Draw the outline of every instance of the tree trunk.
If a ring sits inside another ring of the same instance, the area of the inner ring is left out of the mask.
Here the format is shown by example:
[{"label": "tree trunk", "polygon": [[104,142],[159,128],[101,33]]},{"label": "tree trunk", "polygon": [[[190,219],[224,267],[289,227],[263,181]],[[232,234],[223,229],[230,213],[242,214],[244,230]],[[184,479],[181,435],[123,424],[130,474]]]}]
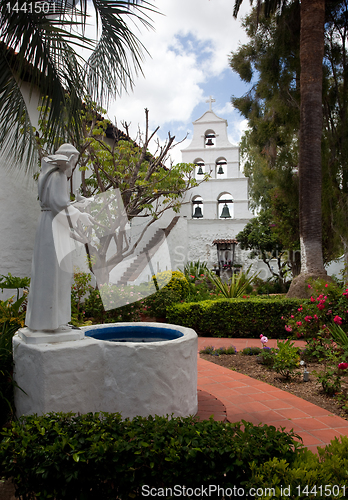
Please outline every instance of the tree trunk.
[{"label": "tree trunk", "polygon": [[[323,262],[322,247],[322,215],[321,202],[322,188],[321,153],[322,123],[323,119],[322,108],[322,67],[324,51],[324,36],[325,0],[301,0],[300,61],[301,65],[300,86],[301,101],[300,114],[299,159],[299,204],[300,226],[301,262],[301,274],[293,281],[288,296],[305,296],[304,281],[307,276],[315,277],[325,277],[326,273]],[[298,290],[296,285],[300,285]]]}]

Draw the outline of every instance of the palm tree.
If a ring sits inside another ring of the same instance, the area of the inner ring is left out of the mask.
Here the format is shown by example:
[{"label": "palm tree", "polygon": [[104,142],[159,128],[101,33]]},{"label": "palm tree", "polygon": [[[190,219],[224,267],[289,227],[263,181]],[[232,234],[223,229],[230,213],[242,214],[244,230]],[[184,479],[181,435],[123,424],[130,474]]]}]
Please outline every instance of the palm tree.
[{"label": "palm tree", "polygon": [[[46,117],[49,133],[47,140],[48,147],[54,147],[56,137],[63,137],[68,122],[68,135],[79,137],[81,111],[84,96],[87,94],[100,103],[132,85],[134,76],[140,70],[145,49],[139,40],[132,32],[126,22],[129,18],[148,27],[151,26],[147,11],[155,11],[149,2],[144,1],[140,6],[140,0],[93,0],[89,3],[85,0],[51,0],[36,2],[28,2],[11,0],[0,2],[0,148],[9,158],[21,162],[25,157],[27,166],[32,164],[35,156],[35,139],[26,104],[21,91],[22,82],[28,82],[31,89],[38,88],[43,98],[43,109],[48,107],[50,111]],[[87,5],[92,6],[97,16],[97,26],[101,36],[97,42],[85,37],[85,30],[88,19]],[[78,54],[78,47],[90,48],[90,57],[85,61]]]},{"label": "palm tree", "polygon": [[[300,225],[301,259],[301,274],[293,280],[288,296],[306,297],[305,286],[305,280],[309,277],[326,277],[326,272],[323,264],[322,247],[321,194],[322,189],[321,158],[322,116],[322,68],[324,47],[325,0],[301,0],[300,5],[301,21],[300,44],[300,63],[301,67],[300,84],[301,105],[300,110],[299,163],[299,181],[300,199],[299,203]],[[286,0],[265,0],[264,6],[266,15],[279,10]],[[234,9],[235,18],[243,0],[235,0]],[[257,0],[259,10],[261,7],[261,1]]]}]

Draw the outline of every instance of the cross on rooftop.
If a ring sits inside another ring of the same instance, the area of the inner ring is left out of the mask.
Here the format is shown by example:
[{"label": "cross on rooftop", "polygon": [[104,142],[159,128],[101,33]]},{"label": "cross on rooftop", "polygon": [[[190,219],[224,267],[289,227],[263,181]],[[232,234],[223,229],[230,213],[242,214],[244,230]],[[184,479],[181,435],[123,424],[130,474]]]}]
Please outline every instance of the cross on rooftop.
[{"label": "cross on rooftop", "polygon": [[212,111],[212,103],[215,102],[216,102],[215,99],[212,98],[212,96],[209,96],[209,99],[205,101],[208,103],[209,103],[209,110]]}]

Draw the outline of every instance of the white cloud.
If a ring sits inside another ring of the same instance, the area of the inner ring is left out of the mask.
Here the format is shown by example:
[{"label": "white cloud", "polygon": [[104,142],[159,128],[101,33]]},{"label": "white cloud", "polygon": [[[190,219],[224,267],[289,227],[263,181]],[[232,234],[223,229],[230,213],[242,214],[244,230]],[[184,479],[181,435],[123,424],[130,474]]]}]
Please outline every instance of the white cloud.
[{"label": "white cloud", "polygon": [[151,59],[147,55],[143,68],[145,78],[139,75],[133,93],[125,94],[109,107],[109,118],[116,117],[119,123],[124,120],[132,123],[132,130],[136,131],[138,124],[144,124],[144,107],[149,109],[151,127],[160,126],[182,127],[198,117],[191,114],[196,105],[205,100],[203,87],[210,78],[217,78],[228,66],[228,54],[237,48],[241,40],[245,40],[245,35],[240,24],[240,19],[244,12],[250,9],[249,2],[245,0],[241,14],[237,21],[232,17],[233,0],[154,0],[154,4],[164,15],[152,14],[155,31],[142,31],[139,38],[150,53]]},{"label": "white cloud", "polygon": [[[192,130],[191,122],[199,117],[193,114],[194,108],[204,102],[211,93],[217,102],[214,110],[219,116],[229,119],[229,134],[233,143],[238,142],[245,122],[232,107],[229,101],[222,105],[218,94],[224,90],[224,100],[233,93],[231,81],[231,71],[228,65],[228,55],[247,39],[241,24],[241,19],[250,9],[249,0],[244,0],[237,21],[232,16],[234,0],[150,0],[162,14],[149,13],[155,30],[147,30],[139,25],[139,33],[134,25],[130,25],[151,56],[146,55],[142,68],[145,76],[139,75],[135,80],[134,92],[124,93],[108,106],[108,117],[119,125],[124,121],[130,124],[131,135],[135,136],[139,128],[144,131],[145,121],[144,107],[149,109],[150,128],[161,127],[159,134],[162,142],[169,132],[180,140],[184,138],[187,132]],[[173,150],[174,161],[181,161],[180,151],[190,142],[192,135],[186,142]],[[94,22],[92,17],[87,32],[87,36],[95,36]]]}]

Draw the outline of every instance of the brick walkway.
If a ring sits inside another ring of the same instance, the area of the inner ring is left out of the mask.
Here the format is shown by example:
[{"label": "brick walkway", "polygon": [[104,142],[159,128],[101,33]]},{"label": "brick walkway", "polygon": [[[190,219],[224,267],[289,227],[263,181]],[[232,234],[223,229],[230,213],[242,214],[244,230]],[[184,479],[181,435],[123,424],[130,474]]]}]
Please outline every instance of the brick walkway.
[{"label": "brick walkway", "polygon": [[[203,419],[208,418],[213,414],[216,420],[226,420],[230,422],[240,421],[242,419],[257,424],[262,423],[275,426],[276,428],[283,427],[287,430],[293,429],[303,440],[305,446],[315,452],[318,446],[324,446],[337,436],[348,435],[348,421],[330,413],[326,410],[282,390],[247,376],[204,360],[198,356],[198,395],[199,407],[198,416]],[[199,337],[198,342],[198,349],[200,350],[207,346],[212,345],[216,348],[234,345],[238,351],[247,346],[261,346],[259,339],[231,339],[203,338]],[[270,340],[266,346],[272,347],[276,346],[276,340]],[[297,341],[296,345],[303,346],[305,342]]]}]

